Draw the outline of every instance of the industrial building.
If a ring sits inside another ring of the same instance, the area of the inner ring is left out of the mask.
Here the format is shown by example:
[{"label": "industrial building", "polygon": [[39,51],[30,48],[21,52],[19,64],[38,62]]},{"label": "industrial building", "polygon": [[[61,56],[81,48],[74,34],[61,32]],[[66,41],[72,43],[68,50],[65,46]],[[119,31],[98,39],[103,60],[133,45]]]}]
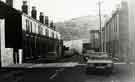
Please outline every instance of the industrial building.
[{"label": "industrial building", "polygon": [[98,30],[90,30],[90,37],[91,47],[94,51],[98,52],[100,49],[100,31]]}]

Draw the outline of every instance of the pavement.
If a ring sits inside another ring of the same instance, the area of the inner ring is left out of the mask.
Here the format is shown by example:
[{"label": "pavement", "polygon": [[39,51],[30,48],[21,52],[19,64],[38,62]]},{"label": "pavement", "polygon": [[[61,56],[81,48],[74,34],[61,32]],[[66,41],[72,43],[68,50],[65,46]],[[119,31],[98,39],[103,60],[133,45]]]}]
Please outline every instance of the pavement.
[{"label": "pavement", "polygon": [[[66,67],[75,67],[78,63],[75,62],[79,62],[83,61],[82,56],[78,55],[71,55],[73,56],[63,57],[65,58],[61,58],[58,60],[54,62],[58,62],[56,63],[46,63],[46,61],[44,61],[44,59],[37,60],[35,61],[36,63],[37,64],[27,63],[15,65],[8,66],[10,67],[7,69],[4,68],[0,70],[0,82],[28,82],[26,81],[22,81],[28,79],[28,81],[31,77],[35,77],[35,78],[37,77],[33,75],[38,75],[40,76],[39,79],[40,78],[42,77],[45,76],[47,78],[46,81],[49,77],[51,79],[55,77],[57,74],[57,73],[61,72],[61,69],[64,70],[63,67],[65,68]],[[21,69],[23,68],[26,67],[33,68],[31,69]],[[19,67],[21,68],[14,69],[14,67]],[[38,63],[41,61],[44,63],[42,64]],[[40,67],[44,68],[43,69],[39,69],[39,68]],[[32,69],[34,68],[38,68],[38,69]],[[43,76],[41,76],[39,75],[42,74],[40,75],[44,75]],[[40,73],[41,74],[39,74],[37,73]],[[29,82],[31,82],[30,80]],[[10,68],[11,67],[13,68]],[[28,76],[29,75],[31,76]]]},{"label": "pavement", "polygon": [[30,60],[25,63],[49,63],[62,62],[84,62],[83,55],[73,54],[74,55],[64,56],[59,58],[51,59],[50,60],[46,58],[39,58],[35,60]]},{"label": "pavement", "polygon": [[32,62],[29,62],[21,64],[14,64],[4,67],[5,68],[9,68],[7,69],[14,68],[18,69],[25,68],[52,68],[67,67],[74,67],[79,64],[82,63],[84,63],[84,59],[82,55],[75,55],[77,54],[74,55],[63,57],[53,61],[54,62],[49,63],[51,62],[46,62],[46,59],[42,58],[39,59]]}]

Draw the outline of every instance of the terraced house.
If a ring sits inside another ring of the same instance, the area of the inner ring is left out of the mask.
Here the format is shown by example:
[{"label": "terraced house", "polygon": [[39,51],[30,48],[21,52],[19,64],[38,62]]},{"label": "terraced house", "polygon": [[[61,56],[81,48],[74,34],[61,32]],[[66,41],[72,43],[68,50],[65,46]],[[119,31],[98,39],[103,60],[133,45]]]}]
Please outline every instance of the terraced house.
[{"label": "terraced house", "polygon": [[113,58],[114,57],[117,57],[121,59],[122,60],[126,60],[129,55],[129,53],[128,55],[130,47],[129,44],[129,22],[128,17],[129,19],[128,10],[128,3],[126,1],[122,1],[120,5],[120,8],[117,8],[117,9],[112,15],[110,18],[105,24],[104,28],[102,30],[102,34],[104,35],[102,35],[104,47],[104,51],[105,50],[110,53],[112,53]]}]

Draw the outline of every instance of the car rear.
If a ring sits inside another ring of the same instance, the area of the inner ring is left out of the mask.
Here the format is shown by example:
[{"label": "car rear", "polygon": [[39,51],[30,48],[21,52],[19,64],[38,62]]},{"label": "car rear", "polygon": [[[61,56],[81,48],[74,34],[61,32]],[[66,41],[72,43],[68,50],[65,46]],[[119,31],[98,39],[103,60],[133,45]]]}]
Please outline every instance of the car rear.
[{"label": "car rear", "polygon": [[112,58],[108,57],[110,56],[104,55],[97,55],[99,56],[95,55],[93,56],[88,57],[90,58],[86,58],[88,59],[87,64],[87,70],[90,71],[103,71],[112,72],[113,68],[113,63]]}]

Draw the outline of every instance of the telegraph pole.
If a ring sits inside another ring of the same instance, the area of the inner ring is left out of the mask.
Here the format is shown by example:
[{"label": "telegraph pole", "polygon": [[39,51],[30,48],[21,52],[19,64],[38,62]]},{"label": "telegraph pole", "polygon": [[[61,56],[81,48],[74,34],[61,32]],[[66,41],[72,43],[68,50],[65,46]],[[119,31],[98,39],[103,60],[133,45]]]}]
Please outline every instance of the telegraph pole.
[{"label": "telegraph pole", "polygon": [[103,48],[102,43],[102,25],[101,12],[101,3],[103,3],[99,0],[98,3],[99,15],[99,24],[100,30],[99,28],[100,36],[100,49],[101,53],[103,50],[102,46]]}]

